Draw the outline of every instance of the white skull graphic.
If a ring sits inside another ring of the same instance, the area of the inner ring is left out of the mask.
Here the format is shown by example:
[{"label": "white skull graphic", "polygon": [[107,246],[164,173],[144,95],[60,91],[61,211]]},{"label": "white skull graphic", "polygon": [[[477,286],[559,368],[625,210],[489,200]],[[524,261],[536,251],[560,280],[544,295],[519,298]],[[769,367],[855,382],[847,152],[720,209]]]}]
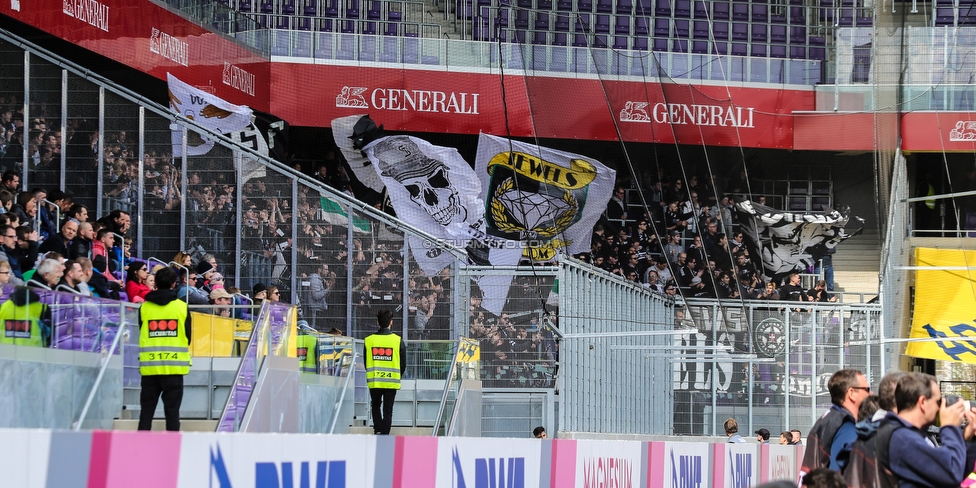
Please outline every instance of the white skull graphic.
[{"label": "white skull graphic", "polygon": [[409,136],[392,136],[379,141],[373,149],[373,153],[378,160],[380,172],[385,176],[391,176],[404,186],[409,193],[411,200],[425,211],[437,222],[442,225],[449,225],[459,214],[464,221],[466,213],[460,202],[457,190],[451,182],[449,167],[441,162],[426,156]]}]

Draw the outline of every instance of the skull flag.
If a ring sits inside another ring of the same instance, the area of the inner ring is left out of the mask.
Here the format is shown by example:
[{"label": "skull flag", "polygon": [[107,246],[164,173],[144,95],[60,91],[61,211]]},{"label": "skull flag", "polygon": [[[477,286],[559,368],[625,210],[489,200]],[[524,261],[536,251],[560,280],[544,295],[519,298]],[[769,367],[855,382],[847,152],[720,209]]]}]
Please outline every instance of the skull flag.
[{"label": "skull flag", "polygon": [[[770,278],[779,280],[793,271],[800,271],[812,266],[841,242],[858,233],[847,234],[844,229],[849,221],[849,211],[840,212],[832,209],[824,212],[796,213],[781,211],[746,200],[736,204],[738,221],[750,247],[750,255],[760,255],[765,275]],[[859,217],[853,217],[857,220],[863,222]]]},{"label": "skull flag", "polygon": [[[481,216],[481,205],[478,199],[480,185],[471,168],[455,149],[435,146],[423,140],[409,136],[393,136],[379,139],[366,146],[364,151],[387,189],[392,205],[400,219],[456,246],[463,248],[468,237],[464,229],[470,226],[476,226]],[[434,275],[454,260],[450,255],[439,253],[430,246],[423,247],[421,242],[410,241],[415,258],[426,274]]]},{"label": "skull flag", "polygon": [[559,253],[575,254],[589,251],[593,226],[605,209],[611,195],[615,179],[615,171],[594,160],[581,155],[488,135],[480,134],[475,171],[482,181],[481,196],[485,206],[486,232],[493,237],[521,241],[525,246],[525,256],[536,261],[549,261]]},{"label": "skull flag", "polygon": [[367,115],[361,114],[333,119],[331,123],[334,140],[355,176],[357,180],[365,186],[377,192],[383,192],[384,184],[368,159],[364,156],[360,150],[354,147],[354,143],[351,137],[354,133],[355,126],[363,119],[368,119]]}]

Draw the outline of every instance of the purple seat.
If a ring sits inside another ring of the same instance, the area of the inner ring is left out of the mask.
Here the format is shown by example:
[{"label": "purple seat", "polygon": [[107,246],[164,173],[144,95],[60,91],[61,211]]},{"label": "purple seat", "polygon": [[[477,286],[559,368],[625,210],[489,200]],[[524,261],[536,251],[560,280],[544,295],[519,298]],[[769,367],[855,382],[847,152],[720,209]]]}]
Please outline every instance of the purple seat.
[{"label": "purple seat", "polygon": [[789,39],[791,44],[806,44],[806,28],[798,26],[790,26],[790,37]]},{"label": "purple seat", "polygon": [[525,43],[526,37],[526,30],[515,30],[510,37],[510,42],[517,43]]},{"label": "purple seat", "polygon": [[688,38],[690,33],[690,21],[681,19],[674,19],[674,37]]},{"label": "purple seat", "polygon": [[672,12],[670,0],[655,0],[655,14],[659,16],[666,17],[670,17],[672,14]]},{"label": "purple seat", "polygon": [[670,37],[670,20],[665,18],[658,18],[660,17],[654,19],[654,35],[660,37]]},{"label": "purple seat", "polygon": [[614,33],[620,35],[630,35],[631,27],[630,23],[631,17],[627,16],[620,15],[615,17],[615,22]]},{"label": "purple seat", "polygon": [[608,40],[607,35],[603,34],[598,34],[593,36],[593,40],[592,47],[599,48],[608,48]]},{"label": "purple seat", "polygon": [[544,45],[548,43],[548,33],[545,31],[533,31],[533,38],[532,43],[538,45]]},{"label": "purple seat", "polygon": [[639,50],[646,51],[648,48],[648,39],[645,37],[635,37],[633,47],[634,50]]},{"label": "purple seat", "polygon": [[748,40],[749,25],[745,23],[732,23],[732,40],[741,40],[743,41]]},{"label": "purple seat", "polygon": [[691,16],[691,0],[675,0],[675,7],[674,16],[677,17],[687,18]]},{"label": "purple seat", "polygon": [[709,42],[701,40],[696,40],[692,42],[692,53],[701,54],[708,54],[709,50]]},{"label": "purple seat", "polygon": [[789,21],[786,15],[771,14],[769,19],[770,23],[775,24],[785,24]]},{"label": "purple seat", "polygon": [[250,0],[239,0],[237,4],[236,10],[243,13],[248,13],[252,12],[252,6]]},{"label": "purple seat", "polygon": [[534,8],[532,0],[516,0],[516,4],[519,8],[524,9],[530,10]]},{"label": "purple seat", "polygon": [[[400,22],[402,19],[402,12],[397,10],[388,10],[387,15],[387,20],[394,22]],[[471,10],[468,10],[469,15]],[[470,1],[469,4],[470,6]]]},{"label": "purple seat", "polygon": [[703,0],[694,0],[693,9],[693,14],[694,18],[698,19],[702,19],[709,20],[709,13],[708,4]]},{"label": "purple seat", "polygon": [[597,0],[596,7],[596,11],[602,13],[613,13],[613,0]]},{"label": "purple seat", "polygon": [[568,31],[570,23],[569,14],[561,13],[556,15],[556,19],[554,27],[554,30],[559,31]]},{"label": "purple seat", "polygon": [[688,53],[689,44],[688,40],[682,39],[674,39],[672,45],[672,52],[683,53]]},{"label": "purple seat", "polygon": [[868,16],[864,17],[859,16],[855,18],[853,25],[855,27],[869,27],[873,25],[873,17]]},{"label": "purple seat", "polygon": [[579,32],[588,33],[590,30],[590,14],[583,13],[579,13],[574,15],[574,32]]},{"label": "purple seat", "polygon": [[360,26],[362,29],[360,33],[370,35],[376,35],[376,22],[362,22]]},{"label": "purple seat", "polygon": [[748,45],[743,43],[731,43],[731,55],[736,56],[747,56],[748,52]]},{"label": "purple seat", "polygon": [[763,24],[757,24],[753,23],[751,26],[751,39],[753,43],[765,43],[767,40],[767,25]]},{"label": "purple seat", "polygon": [[610,15],[596,15],[594,30],[597,33],[610,33]]},{"label": "purple seat", "polygon": [[542,11],[551,11],[553,8],[553,4],[552,0],[537,0],[537,4],[536,9]]},{"label": "purple seat", "polygon": [[567,42],[567,33],[563,32],[554,32],[552,42],[551,44],[555,46],[566,46]]},{"label": "purple seat", "polygon": [[722,41],[712,42],[712,54],[724,55],[728,54],[728,43]]},{"label": "purple seat", "polygon": [[381,16],[381,2],[377,0],[369,1],[369,8],[366,12],[366,20],[380,20]]},{"label": "purple seat", "polygon": [[346,21],[341,21],[340,26],[341,24],[340,32],[348,34],[351,33],[355,33],[356,22],[353,20],[344,20]]},{"label": "purple seat", "polygon": [[633,12],[633,0],[617,0],[616,9],[616,14],[621,15],[631,15]]},{"label": "purple seat", "polygon": [[802,59],[806,58],[806,51],[805,47],[801,46],[790,46],[790,58],[795,59]]},{"label": "purple seat", "polygon": [[746,21],[749,20],[749,5],[742,3],[732,3],[732,20]]},{"label": "purple seat", "polygon": [[769,56],[775,58],[787,58],[787,46],[782,45],[773,44],[769,46]]},{"label": "purple seat", "polygon": [[550,14],[547,12],[538,12],[536,15],[534,24],[535,30],[542,31],[550,31]]},{"label": "purple seat", "polygon": [[281,6],[281,14],[286,15],[294,15],[296,11],[295,4],[295,0],[285,0]]},{"label": "purple seat", "polygon": [[317,0],[306,0],[303,6],[302,12],[304,16],[312,17],[317,16]]},{"label": "purple seat", "polygon": [[790,10],[790,24],[796,24],[805,25],[806,22],[805,17],[805,8],[798,6],[791,6],[789,12]]},{"label": "purple seat", "polygon": [[572,11],[573,5],[571,0],[557,0],[557,5],[556,3],[557,10],[562,11],[568,11],[566,12]]},{"label": "purple seat", "polygon": [[332,18],[337,18],[339,14],[338,15],[339,9],[339,5],[338,0],[328,0],[328,3],[325,4],[324,11],[324,16]]},{"label": "purple seat", "polygon": [[637,36],[645,36],[649,35],[649,19],[646,17],[638,17],[634,19],[634,34]]},{"label": "purple seat", "polygon": [[264,14],[271,14],[275,13],[274,10],[274,4],[271,2],[266,2],[262,1],[260,5],[260,12]]},{"label": "purple seat", "polygon": [[770,25],[769,32],[769,38],[771,43],[780,43],[785,44],[787,41],[787,26],[774,24],[775,25]]},{"label": "purple seat", "polygon": [[637,0],[633,10],[636,15],[651,15],[651,0]]},{"label": "purple seat", "polygon": [[586,38],[586,34],[576,33],[578,34],[574,34],[572,46],[577,47],[587,47],[588,43]]},{"label": "purple seat", "polygon": [[728,20],[730,13],[730,7],[728,3],[721,1],[714,1],[712,4],[712,20]]},{"label": "purple seat", "polygon": [[629,49],[629,36],[624,35],[622,36],[618,35],[614,37],[613,48],[619,50],[624,50]]},{"label": "purple seat", "polygon": [[826,51],[824,47],[815,47],[811,46],[809,49],[809,53],[808,58],[812,60],[821,60],[821,61],[825,60],[825,55]]},{"label": "purple seat", "polygon": [[854,21],[854,9],[850,8],[840,8],[839,11],[839,17],[837,20],[837,24],[840,26],[852,26]]},{"label": "purple seat", "polygon": [[751,21],[755,23],[756,22],[767,22],[768,18],[768,6],[761,4],[753,4],[751,11]]},{"label": "purple seat", "polygon": [[664,52],[668,51],[668,38],[654,38],[653,49],[655,51]]},{"label": "purple seat", "polygon": [[589,13],[593,11],[593,5],[592,0],[576,0],[576,7],[578,12]]},{"label": "purple seat", "polygon": [[729,39],[729,24],[726,22],[714,22],[712,25],[712,34],[715,40],[719,40],[723,41]]},{"label": "purple seat", "polygon": [[767,53],[767,45],[763,44],[751,44],[751,50],[750,54],[754,57],[766,57]]},{"label": "purple seat", "polygon": [[515,12],[515,29],[521,31],[528,30],[529,26],[529,11],[522,9],[517,9]]},{"label": "purple seat", "polygon": [[693,37],[697,39],[709,39],[709,21],[699,21],[695,20],[693,24]]}]

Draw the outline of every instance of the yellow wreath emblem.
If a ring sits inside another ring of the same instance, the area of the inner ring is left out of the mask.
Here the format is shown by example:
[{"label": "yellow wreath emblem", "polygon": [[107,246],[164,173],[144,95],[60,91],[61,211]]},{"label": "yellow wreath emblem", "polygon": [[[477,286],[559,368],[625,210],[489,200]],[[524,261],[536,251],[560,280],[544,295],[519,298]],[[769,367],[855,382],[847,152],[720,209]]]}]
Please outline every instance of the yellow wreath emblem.
[{"label": "yellow wreath emblem", "polygon": [[[537,233],[540,237],[549,238],[556,236],[571,225],[578,211],[578,202],[570,191],[565,191],[561,199],[570,206],[553,220],[551,225],[545,227],[528,229]],[[518,232],[526,229],[514,224],[508,219],[504,207],[498,198],[505,193],[515,188],[513,178],[508,178],[497,187],[490,204],[491,213],[497,229],[503,232]]]}]

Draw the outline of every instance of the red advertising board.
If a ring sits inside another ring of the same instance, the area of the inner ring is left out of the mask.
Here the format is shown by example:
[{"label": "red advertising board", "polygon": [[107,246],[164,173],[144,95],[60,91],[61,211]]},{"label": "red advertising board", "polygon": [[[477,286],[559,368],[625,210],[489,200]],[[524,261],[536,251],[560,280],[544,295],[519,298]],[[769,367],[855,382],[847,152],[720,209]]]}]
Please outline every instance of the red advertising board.
[{"label": "red advertising board", "polygon": [[188,83],[233,103],[246,105],[265,111],[269,107],[270,63],[260,55],[237,43],[205,29],[169,10],[146,0],[14,0],[0,2],[0,14],[8,16],[84,48],[164,80],[167,72]]},{"label": "red advertising board", "polygon": [[976,112],[912,112],[902,115],[902,149],[906,151],[963,152],[972,153],[976,152]]},{"label": "red advertising board", "polygon": [[814,90],[789,90],[697,85],[667,85],[629,81],[506,75],[480,73],[414,70],[378,67],[275,63],[272,73],[271,111],[296,126],[327,126],[332,118],[365,112],[391,130],[475,134],[479,132],[526,137],[608,140],[778,148],[793,148],[793,112],[814,109]]}]

